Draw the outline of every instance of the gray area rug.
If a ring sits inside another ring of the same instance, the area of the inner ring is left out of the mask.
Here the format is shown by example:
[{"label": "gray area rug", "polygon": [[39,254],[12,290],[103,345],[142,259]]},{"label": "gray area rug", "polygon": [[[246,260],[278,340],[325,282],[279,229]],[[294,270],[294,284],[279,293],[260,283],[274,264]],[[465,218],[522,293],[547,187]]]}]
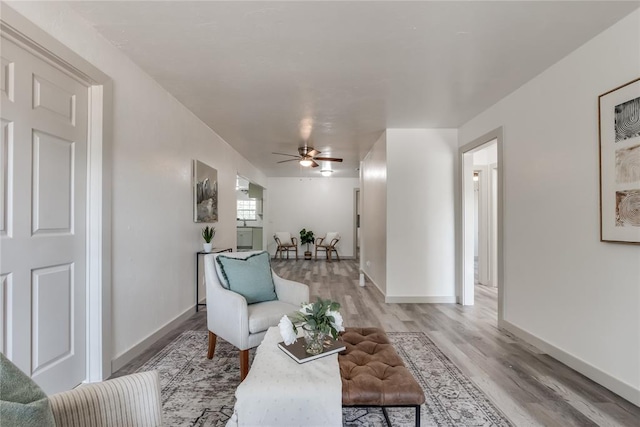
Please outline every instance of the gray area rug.
[{"label": "gray area rug", "polygon": [[[239,381],[239,364],[238,351],[225,341],[218,339],[214,359],[206,359],[207,345],[207,331],[185,331],[137,371],[158,370],[160,377],[163,409],[166,426],[224,426],[232,413],[235,400],[234,393]],[[436,346],[424,333],[418,332],[403,333],[387,333],[394,347],[425,392],[426,402],[421,408],[421,426],[512,426],[510,422],[489,400]],[[382,411],[378,409],[344,408],[343,413],[343,425],[348,426],[364,426],[369,427],[386,426]],[[393,427],[414,426],[414,408],[393,408],[388,410]],[[255,353],[252,349],[250,357]]]}]

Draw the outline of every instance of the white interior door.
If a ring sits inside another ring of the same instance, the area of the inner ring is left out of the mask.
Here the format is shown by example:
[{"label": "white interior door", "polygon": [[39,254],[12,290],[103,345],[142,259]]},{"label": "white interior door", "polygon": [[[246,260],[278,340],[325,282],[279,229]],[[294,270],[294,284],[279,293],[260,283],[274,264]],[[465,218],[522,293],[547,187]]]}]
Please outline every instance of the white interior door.
[{"label": "white interior door", "polygon": [[2,287],[0,294],[1,350],[49,393],[72,388],[86,379],[86,233],[88,88],[74,79],[11,42],[3,38],[1,49],[1,141],[0,152],[2,169],[0,191],[0,276]]}]

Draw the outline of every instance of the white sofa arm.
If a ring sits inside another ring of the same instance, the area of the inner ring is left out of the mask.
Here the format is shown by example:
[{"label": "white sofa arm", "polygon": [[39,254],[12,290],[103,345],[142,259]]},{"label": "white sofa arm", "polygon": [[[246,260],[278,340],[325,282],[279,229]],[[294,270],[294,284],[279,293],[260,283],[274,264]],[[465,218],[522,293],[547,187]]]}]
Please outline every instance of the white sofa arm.
[{"label": "white sofa arm", "polygon": [[278,300],[292,304],[296,306],[300,307],[302,303],[308,303],[309,301],[310,293],[308,285],[301,283],[281,278],[277,274],[273,273],[272,275]]},{"label": "white sofa arm", "polygon": [[57,427],[82,427],[89,426],[96,427],[121,426],[139,427],[162,426],[162,416],[159,379],[156,370],[128,375],[103,382],[90,384],[68,391],[55,394],[49,398]]}]

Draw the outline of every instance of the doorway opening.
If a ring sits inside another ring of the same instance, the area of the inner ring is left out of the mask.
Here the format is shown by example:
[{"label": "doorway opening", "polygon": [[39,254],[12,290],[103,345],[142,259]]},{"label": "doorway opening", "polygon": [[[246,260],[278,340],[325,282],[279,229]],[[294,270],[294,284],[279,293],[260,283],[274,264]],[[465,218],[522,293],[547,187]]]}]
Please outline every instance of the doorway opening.
[{"label": "doorway opening", "polygon": [[241,251],[262,250],[264,246],[263,235],[263,197],[264,188],[250,181],[241,175],[237,175],[236,182],[236,196],[237,210],[236,217],[237,239],[236,250]]},{"label": "doorway opening", "polygon": [[459,272],[461,278],[460,301],[462,305],[473,305],[478,297],[488,301],[497,300],[497,315],[499,324],[503,316],[502,255],[502,199],[503,189],[502,130],[498,129],[460,148],[461,161],[462,203],[462,236]]}]

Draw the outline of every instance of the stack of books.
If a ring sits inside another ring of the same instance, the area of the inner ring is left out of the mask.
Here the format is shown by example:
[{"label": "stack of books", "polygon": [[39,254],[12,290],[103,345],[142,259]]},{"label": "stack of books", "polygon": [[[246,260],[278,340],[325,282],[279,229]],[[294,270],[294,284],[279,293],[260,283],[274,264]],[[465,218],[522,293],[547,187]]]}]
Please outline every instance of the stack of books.
[{"label": "stack of books", "polygon": [[299,338],[296,342],[290,345],[285,345],[283,341],[278,344],[279,348],[298,363],[304,363],[342,351],[346,349],[345,343],[339,339],[335,340],[331,338],[325,339],[322,352],[318,354],[314,355],[307,353],[305,347],[305,342],[304,338]]}]

